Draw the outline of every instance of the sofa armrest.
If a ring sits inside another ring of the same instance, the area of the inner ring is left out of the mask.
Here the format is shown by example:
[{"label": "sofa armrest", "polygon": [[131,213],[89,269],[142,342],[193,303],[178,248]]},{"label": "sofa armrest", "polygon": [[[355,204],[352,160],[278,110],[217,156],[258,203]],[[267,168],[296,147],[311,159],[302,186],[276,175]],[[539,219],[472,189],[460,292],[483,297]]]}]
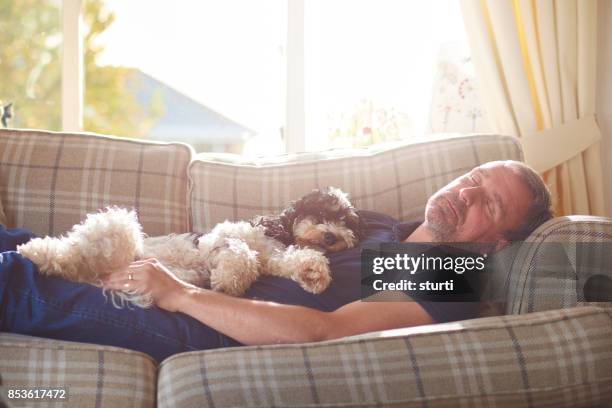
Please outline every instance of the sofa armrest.
[{"label": "sofa armrest", "polygon": [[371,406],[375,405],[411,407],[485,406],[593,406],[612,399],[612,316],[602,309],[585,307],[514,316],[495,317],[382,332],[318,343],[248,347],[185,353],[168,358],[160,366],[158,381],[158,407],[186,406],[218,407],[241,406]]},{"label": "sofa armrest", "polygon": [[0,332],[0,374],[2,378],[2,387],[23,389],[32,387],[67,388],[67,399],[59,403],[36,401],[24,401],[12,400],[16,407],[29,406],[88,407],[136,407],[147,408],[155,406],[156,365],[153,359],[146,354],[116,347],[95,345],[86,343],[53,340]]},{"label": "sofa armrest", "polygon": [[589,302],[589,279],[597,275],[612,284],[612,268],[612,218],[592,216],[567,216],[553,219],[540,226],[519,248],[512,266],[506,290],[506,312],[514,314],[573,307],[580,305],[593,305],[604,308],[612,308],[612,302]]}]

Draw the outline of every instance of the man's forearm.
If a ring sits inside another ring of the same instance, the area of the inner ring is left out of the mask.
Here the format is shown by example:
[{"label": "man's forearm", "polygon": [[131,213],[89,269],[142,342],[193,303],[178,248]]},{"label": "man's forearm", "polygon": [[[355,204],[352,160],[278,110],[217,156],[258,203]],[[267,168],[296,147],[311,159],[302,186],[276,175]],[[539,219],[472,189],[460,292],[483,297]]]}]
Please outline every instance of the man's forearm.
[{"label": "man's forearm", "polygon": [[205,289],[189,288],[184,291],[177,300],[177,310],[191,316],[210,327],[244,344],[250,345],[317,341],[323,339],[329,331],[329,314],[311,308],[233,297]]}]

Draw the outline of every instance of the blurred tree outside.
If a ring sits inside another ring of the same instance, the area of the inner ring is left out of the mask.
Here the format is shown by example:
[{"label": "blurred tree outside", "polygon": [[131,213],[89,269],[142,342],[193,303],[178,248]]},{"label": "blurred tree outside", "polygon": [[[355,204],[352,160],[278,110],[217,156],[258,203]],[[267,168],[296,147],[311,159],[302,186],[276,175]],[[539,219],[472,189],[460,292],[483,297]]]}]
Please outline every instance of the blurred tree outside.
[{"label": "blurred tree outside", "polygon": [[[18,1],[0,1],[0,76],[0,100],[14,103],[14,117],[10,126],[17,128],[27,128],[61,130],[61,48],[62,44],[61,11],[61,0],[22,0]],[[135,79],[135,70],[123,67],[97,66],[96,59],[104,50],[95,40],[114,22],[114,15],[105,9],[103,0],[84,0],[82,6],[82,15],[84,22],[84,38],[83,42],[85,83],[83,130],[122,136],[143,137],[163,112],[163,104],[160,98],[154,98],[150,106],[144,106],[136,98],[138,84]]]},{"label": "blurred tree outside", "polygon": [[5,102],[13,102],[14,114],[11,127],[38,128],[61,130],[61,34],[59,1],[24,0],[19,2],[0,1],[0,36],[2,44],[0,51],[0,99]]}]

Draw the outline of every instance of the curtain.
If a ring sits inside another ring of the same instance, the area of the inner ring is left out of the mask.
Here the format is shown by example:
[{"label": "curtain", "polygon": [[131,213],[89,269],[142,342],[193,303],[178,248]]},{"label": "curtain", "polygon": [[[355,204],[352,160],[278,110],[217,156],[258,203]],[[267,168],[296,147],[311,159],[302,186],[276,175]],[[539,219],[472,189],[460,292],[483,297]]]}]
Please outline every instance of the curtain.
[{"label": "curtain", "polygon": [[599,141],[601,135],[595,119],[597,23],[597,0],[460,0],[462,11],[483,100],[494,131],[519,137],[523,146],[526,162],[540,172],[551,190],[557,215],[578,214],[604,215],[603,187]]}]

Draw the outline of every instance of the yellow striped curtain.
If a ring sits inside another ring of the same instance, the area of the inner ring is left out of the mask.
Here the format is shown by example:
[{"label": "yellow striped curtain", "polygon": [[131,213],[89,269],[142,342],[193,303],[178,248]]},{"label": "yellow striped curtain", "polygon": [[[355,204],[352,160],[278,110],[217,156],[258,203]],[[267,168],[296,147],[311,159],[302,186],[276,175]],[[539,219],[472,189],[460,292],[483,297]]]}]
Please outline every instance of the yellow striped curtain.
[{"label": "yellow striped curtain", "polygon": [[595,119],[597,23],[597,0],[460,0],[475,67],[479,79],[482,96],[494,131],[519,137],[525,152],[526,162],[541,173],[552,192],[557,215],[578,214],[604,215],[603,185],[599,142],[601,135]]}]

